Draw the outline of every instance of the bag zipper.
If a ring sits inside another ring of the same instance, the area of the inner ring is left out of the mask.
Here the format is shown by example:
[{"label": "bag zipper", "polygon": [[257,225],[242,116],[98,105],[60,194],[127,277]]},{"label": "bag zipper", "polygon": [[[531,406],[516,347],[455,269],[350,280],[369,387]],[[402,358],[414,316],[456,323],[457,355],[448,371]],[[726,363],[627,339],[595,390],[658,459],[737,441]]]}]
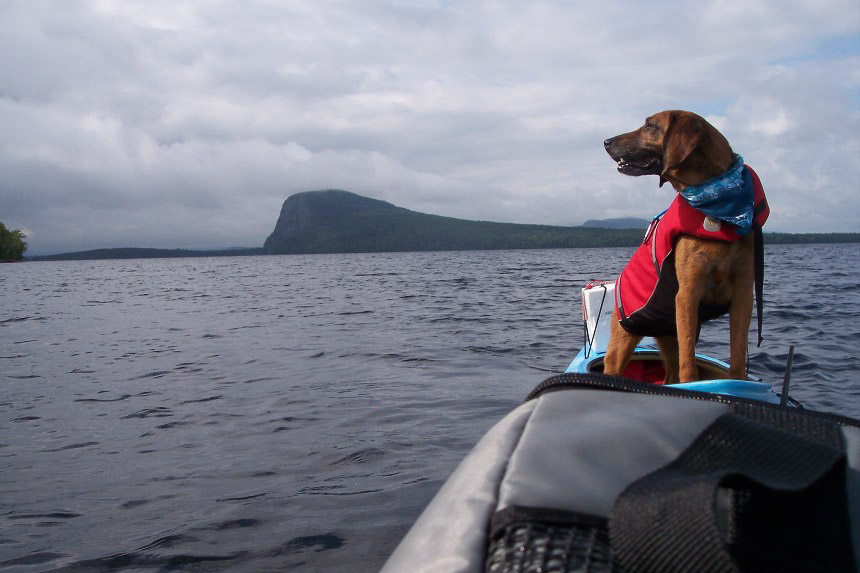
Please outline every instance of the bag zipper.
[{"label": "bag zipper", "polygon": [[[526,402],[550,392],[565,390],[586,389],[606,390],[690,399],[721,403],[730,405],[745,404],[779,410],[789,409],[778,405],[752,399],[698,391],[672,388],[671,386],[647,384],[627,379],[594,373],[564,373],[546,379],[533,389],[526,398]],[[799,414],[832,421],[841,425],[860,428],[860,421],[842,415],[825,412],[818,412],[800,408],[791,409]]]}]

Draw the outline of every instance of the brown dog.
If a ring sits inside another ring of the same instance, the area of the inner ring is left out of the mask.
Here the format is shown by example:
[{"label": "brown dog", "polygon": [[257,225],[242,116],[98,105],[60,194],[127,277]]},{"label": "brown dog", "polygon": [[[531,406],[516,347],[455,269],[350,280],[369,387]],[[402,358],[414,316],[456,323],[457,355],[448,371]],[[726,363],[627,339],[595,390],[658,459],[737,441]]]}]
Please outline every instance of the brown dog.
[{"label": "brown dog", "polygon": [[[666,383],[687,382],[699,379],[694,350],[700,324],[700,305],[717,305],[728,308],[730,327],[730,378],[746,379],[745,364],[753,301],[754,275],[754,235],[750,233],[733,242],[709,240],[682,234],[675,245],[674,261],[678,288],[674,298],[675,335],[655,335],[666,370]],[[661,112],[649,117],[640,129],[605,140],[604,144],[609,155],[617,162],[619,173],[634,176],[658,174],[661,186],[668,181],[679,192],[689,186],[699,184],[725,172],[732,166],[734,155],[725,137],[701,117],[690,112],[674,110]],[[613,375],[622,375],[642,335],[628,333],[618,320],[612,320],[610,339],[604,363],[604,372]]]}]

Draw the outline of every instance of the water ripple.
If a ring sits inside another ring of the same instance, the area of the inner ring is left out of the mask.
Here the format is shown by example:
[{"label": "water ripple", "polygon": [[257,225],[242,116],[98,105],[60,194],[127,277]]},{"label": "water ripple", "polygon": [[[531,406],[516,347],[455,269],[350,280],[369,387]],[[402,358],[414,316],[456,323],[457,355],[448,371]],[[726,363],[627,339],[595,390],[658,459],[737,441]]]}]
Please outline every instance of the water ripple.
[{"label": "water ripple", "polygon": [[[68,262],[17,265],[2,277],[7,296],[0,298],[0,377],[4,384],[1,414],[5,513],[0,568],[27,570],[108,571],[120,569],[148,571],[190,570],[225,571],[378,569],[401,535],[478,438],[545,377],[564,368],[582,343],[579,288],[591,279],[615,277],[630,255],[630,249],[559,250]],[[789,344],[796,345],[792,394],[813,408],[860,417],[859,360],[855,348],[860,340],[860,250],[854,244],[768,248],[764,344],[751,350],[750,370],[763,380],[782,382]],[[703,327],[701,348],[720,358],[728,358],[727,321],[717,321]]]}]

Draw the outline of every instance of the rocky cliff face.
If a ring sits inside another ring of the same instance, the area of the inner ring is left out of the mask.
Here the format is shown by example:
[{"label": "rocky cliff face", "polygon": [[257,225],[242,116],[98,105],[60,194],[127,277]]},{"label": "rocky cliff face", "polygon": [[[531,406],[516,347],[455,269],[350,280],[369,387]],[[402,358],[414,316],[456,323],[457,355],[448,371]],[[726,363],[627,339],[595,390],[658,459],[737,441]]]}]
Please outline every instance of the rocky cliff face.
[{"label": "rocky cliff face", "polygon": [[381,201],[338,190],[303,192],[289,197],[284,203],[274,231],[264,242],[264,252],[268,254],[289,254],[432,251],[492,249],[557,248],[592,246],[632,246],[641,242],[641,230],[601,229],[471,221],[416,212]]},{"label": "rocky cliff face", "polygon": [[322,229],[336,228],[339,220],[367,211],[386,211],[400,209],[387,202],[360,196],[350,192],[332,189],[332,190],[302,192],[291,196],[284,202],[274,230],[264,243],[264,251],[269,254],[308,252],[308,241],[318,237]]}]

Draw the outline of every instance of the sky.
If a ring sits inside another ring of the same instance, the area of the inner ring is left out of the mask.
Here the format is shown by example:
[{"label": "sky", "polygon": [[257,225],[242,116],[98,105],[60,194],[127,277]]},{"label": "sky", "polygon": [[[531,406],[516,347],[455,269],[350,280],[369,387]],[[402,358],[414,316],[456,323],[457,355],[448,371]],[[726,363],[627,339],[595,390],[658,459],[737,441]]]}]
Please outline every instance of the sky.
[{"label": "sky", "polygon": [[860,4],[855,0],[536,1],[120,0],[1,0],[0,11],[0,221],[26,233],[31,255],[107,247],[215,248],[260,245],[272,231],[284,199],[297,192],[336,187],[421,212],[468,219],[577,226],[588,219],[632,216],[650,218],[673,200],[671,187],[658,188],[658,178],[621,176],[601,145],[605,138],[640,127],[646,116],[666,108],[695,111],[716,126],[761,177],[772,210],[766,232],[860,232]]}]

